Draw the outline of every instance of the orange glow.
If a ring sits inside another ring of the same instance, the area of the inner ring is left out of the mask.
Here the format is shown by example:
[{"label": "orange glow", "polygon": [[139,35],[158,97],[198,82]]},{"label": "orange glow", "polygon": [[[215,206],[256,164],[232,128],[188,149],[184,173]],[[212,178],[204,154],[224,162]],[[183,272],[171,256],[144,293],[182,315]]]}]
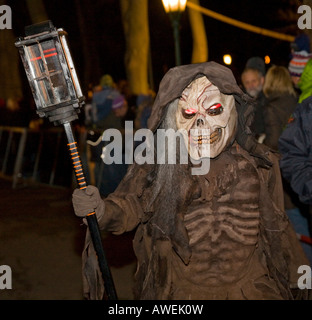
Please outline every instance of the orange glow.
[{"label": "orange glow", "polygon": [[[51,53],[43,56],[46,58],[57,55],[57,52],[53,52],[55,53]],[[53,49],[48,49],[43,51],[43,53],[51,52],[52,51],[56,51],[56,48],[51,48]],[[31,61],[35,61],[41,59],[42,59],[40,55],[39,57],[35,57],[29,60]]]}]

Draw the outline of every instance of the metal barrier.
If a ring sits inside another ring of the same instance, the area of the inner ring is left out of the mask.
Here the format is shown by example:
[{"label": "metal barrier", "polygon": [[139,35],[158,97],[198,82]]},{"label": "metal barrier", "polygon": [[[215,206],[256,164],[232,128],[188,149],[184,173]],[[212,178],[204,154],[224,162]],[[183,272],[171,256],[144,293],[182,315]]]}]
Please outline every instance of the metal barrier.
[{"label": "metal barrier", "polygon": [[0,126],[0,175],[4,178],[12,179],[12,188],[16,188],[21,181],[24,185],[30,183],[41,183],[48,184],[52,186],[59,186],[70,187],[72,182],[72,173],[70,160],[66,146],[66,142],[62,143],[65,136],[62,128],[55,127],[37,130],[28,128],[4,126]]},{"label": "metal barrier", "polygon": [[[12,188],[16,188],[19,186],[26,186],[39,183],[70,188],[74,188],[76,179],[72,169],[71,159],[68,153],[66,136],[63,128],[59,127],[52,127],[44,129],[34,129],[23,127],[0,126],[0,177],[7,179],[12,180]],[[79,152],[86,176],[87,184],[92,184],[100,188],[103,177],[104,163],[97,154],[100,161],[97,161],[91,155],[94,146],[87,144],[88,133],[92,141],[96,140],[101,136],[103,130],[88,130],[78,127],[74,129],[78,144]],[[96,162],[98,167],[96,169]]]}]

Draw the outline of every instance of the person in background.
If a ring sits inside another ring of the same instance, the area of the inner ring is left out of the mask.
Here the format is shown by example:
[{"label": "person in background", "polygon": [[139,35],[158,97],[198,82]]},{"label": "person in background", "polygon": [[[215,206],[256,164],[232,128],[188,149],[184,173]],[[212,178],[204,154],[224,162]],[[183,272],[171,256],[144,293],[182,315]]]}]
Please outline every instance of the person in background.
[{"label": "person in background", "polygon": [[[265,82],[263,87],[263,91],[266,98],[266,103],[264,109],[265,133],[265,138],[263,143],[278,153],[278,144],[279,138],[288,122],[288,120],[296,107],[298,98],[292,83],[290,75],[286,67],[282,66],[272,66],[267,72]],[[298,229],[298,225],[306,224],[304,216],[305,208],[298,199],[298,197],[291,187],[286,179],[282,179],[284,196],[284,204],[287,215],[291,221],[293,226],[298,233],[303,231]]]},{"label": "person in background", "polygon": [[100,79],[99,84],[88,90],[88,102],[85,108],[88,131],[88,141],[91,141],[92,147],[87,146],[88,170],[88,175],[91,183],[97,185],[97,179],[99,168],[101,164],[101,144],[97,142],[100,138],[104,130],[117,125],[120,121],[114,115],[112,109],[112,105],[114,98],[120,95],[112,76],[108,74],[104,74]]},{"label": "person in background", "polygon": [[298,83],[298,87],[300,91],[299,102],[300,103],[305,99],[312,95],[312,58],[311,60],[310,58],[305,67]]},{"label": "person in background", "polygon": [[290,121],[281,135],[279,139],[279,148],[281,155],[280,166],[283,177],[289,182],[292,189],[298,196],[301,203],[307,205],[307,210],[303,211],[293,210],[289,216],[299,237],[302,241],[302,246],[310,262],[310,266],[312,266],[312,242],[311,238],[312,234],[312,174],[312,128],[311,124],[312,114],[312,96],[298,104],[294,112]]},{"label": "person in background", "polygon": [[113,113],[117,119],[119,119],[120,124],[118,126],[120,125],[120,129],[123,128],[124,128],[124,120],[127,114],[128,110],[128,103],[124,96],[122,95],[118,95],[113,101],[112,105],[112,109]]},{"label": "person in background", "polygon": [[299,95],[299,103],[312,94],[312,60],[311,62],[312,55],[310,52],[310,42],[309,37],[305,34],[301,34],[296,37],[294,42],[291,45],[291,59],[289,63],[288,68],[294,87],[298,91]]},{"label": "person in background", "polygon": [[254,118],[253,122],[250,128],[255,137],[259,142],[263,142],[264,132],[264,120],[263,111],[265,100],[265,98],[262,90],[263,88],[265,77],[265,67],[264,60],[259,57],[253,57],[248,60],[244,69],[241,75],[241,79],[243,86],[245,90],[249,95],[255,99],[255,103]]},{"label": "person in background", "polygon": [[122,135],[123,146],[122,147],[122,157],[123,155],[122,163],[113,163],[109,165],[106,165],[103,160],[104,155],[103,151],[105,147],[109,142],[101,140],[97,141],[93,146],[96,157],[96,164],[94,172],[96,183],[100,191],[101,195],[105,197],[114,191],[122,179],[125,174],[127,169],[127,165],[125,164],[124,157],[126,147],[124,143],[125,139],[124,140],[125,129],[124,131],[125,123],[125,118],[127,114],[128,110],[128,105],[127,101],[123,95],[120,94],[112,100],[111,110],[105,119],[105,129],[116,129],[120,131]]},{"label": "person in background", "polygon": [[148,94],[146,95],[139,95],[137,98],[137,110],[135,120],[135,128],[138,129],[142,128],[146,128],[148,127],[147,122],[149,117],[150,117],[152,106],[154,102],[156,94],[153,90],[149,90]]},{"label": "person in background", "polygon": [[110,114],[113,100],[121,93],[115,88],[115,84],[113,79],[111,75],[106,74],[101,77],[99,85],[94,88],[92,100],[92,123],[94,128],[99,129],[105,129],[105,125],[107,121],[106,117]]},{"label": "person in background", "polygon": [[[281,170],[284,184],[287,189],[289,194],[296,195],[291,198],[296,200],[296,206],[286,211],[293,225],[304,250],[310,262],[310,266],[312,266],[312,229],[311,206],[302,193],[305,188],[307,169],[309,161],[309,148],[305,150],[308,153],[303,154],[302,146],[309,142],[308,138],[310,129],[305,125],[299,129],[303,123],[299,123],[302,115],[308,116],[308,103],[304,112],[296,111],[289,118],[287,128],[283,132],[279,140],[279,149],[282,157],[280,163]],[[288,68],[294,87],[298,94],[298,99],[299,105],[297,105],[295,110],[299,108],[300,104],[312,94],[312,55],[310,49],[310,39],[306,34],[302,33],[297,36],[291,46],[291,59],[289,63]],[[302,136],[297,135],[300,131]]]},{"label": "person in background", "polygon": [[293,86],[289,73],[286,67],[282,66],[272,66],[267,72],[263,88],[263,92],[265,97],[264,116],[265,140],[262,142],[274,150],[278,151],[278,140],[281,134],[297,104],[298,98]]}]

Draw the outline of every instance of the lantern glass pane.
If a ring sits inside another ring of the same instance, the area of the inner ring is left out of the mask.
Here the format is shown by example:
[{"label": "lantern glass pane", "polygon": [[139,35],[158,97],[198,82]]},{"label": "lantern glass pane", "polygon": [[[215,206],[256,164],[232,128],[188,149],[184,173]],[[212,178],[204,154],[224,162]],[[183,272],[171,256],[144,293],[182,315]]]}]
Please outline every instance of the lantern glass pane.
[{"label": "lantern glass pane", "polygon": [[68,101],[71,99],[67,86],[66,81],[59,58],[56,46],[54,40],[43,41],[27,47],[28,55],[31,65],[30,65],[35,87],[40,98],[41,106],[42,108]]}]

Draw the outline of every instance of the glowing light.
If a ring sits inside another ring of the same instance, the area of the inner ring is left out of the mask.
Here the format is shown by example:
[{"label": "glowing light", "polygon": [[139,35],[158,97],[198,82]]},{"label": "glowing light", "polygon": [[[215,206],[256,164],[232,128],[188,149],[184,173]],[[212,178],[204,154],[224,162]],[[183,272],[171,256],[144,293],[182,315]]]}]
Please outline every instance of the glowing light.
[{"label": "glowing light", "polygon": [[227,54],[223,56],[223,62],[227,65],[231,65],[232,61],[232,58],[230,54]]},{"label": "glowing light", "polygon": [[269,56],[267,54],[264,58],[265,64],[269,64],[271,60]]},{"label": "glowing light", "polygon": [[164,8],[167,13],[172,12],[178,11],[183,12],[185,9],[187,0],[162,0]]}]

